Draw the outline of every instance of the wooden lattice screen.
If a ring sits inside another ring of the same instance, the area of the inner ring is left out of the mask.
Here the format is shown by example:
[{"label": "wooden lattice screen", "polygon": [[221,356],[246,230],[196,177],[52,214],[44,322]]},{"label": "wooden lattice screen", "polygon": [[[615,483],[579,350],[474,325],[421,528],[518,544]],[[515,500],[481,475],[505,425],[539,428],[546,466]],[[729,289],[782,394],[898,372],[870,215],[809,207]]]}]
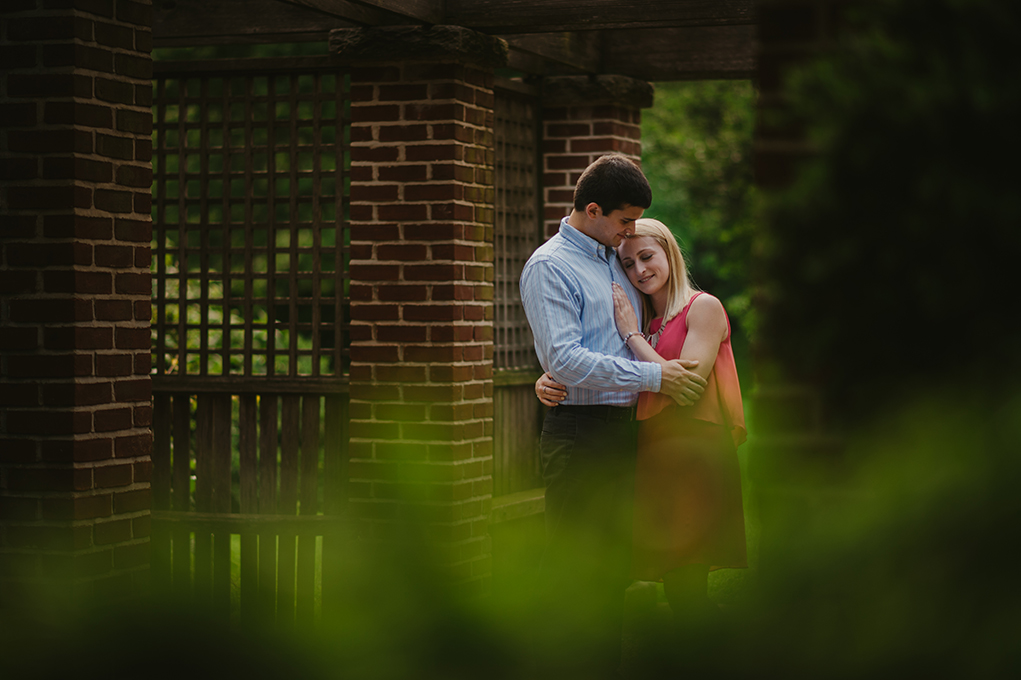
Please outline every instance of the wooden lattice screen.
[{"label": "wooden lattice screen", "polygon": [[222,614],[258,615],[285,620],[312,620],[323,595],[323,576],[342,549],[336,536],[345,501],[347,446],[347,233],[345,229],[346,88],[344,75],[320,59],[157,64],[154,92],[153,384],[154,388],[153,580],[180,596],[193,596]]},{"label": "wooden lattice screen", "polygon": [[154,95],[154,291],[155,313],[154,375],[335,376],[344,373],[344,334],[345,256],[343,224],[343,82],[334,72],[310,72],[266,75],[247,72],[189,77],[168,75],[157,78]]},{"label": "wooden lattice screen", "polygon": [[494,369],[531,369],[537,365],[532,336],[521,303],[519,288],[520,275],[525,262],[539,244],[541,230],[539,197],[540,157],[539,152],[538,101],[533,97],[509,90],[498,90],[495,100],[496,188],[495,265],[495,344]]},{"label": "wooden lattice screen", "polygon": [[541,193],[540,103],[534,92],[522,83],[499,79],[495,95],[496,192],[495,259],[495,342],[494,361],[496,388],[494,394],[494,495],[500,496],[541,486],[536,445],[541,422],[542,407],[535,397],[532,385],[539,372],[532,336],[521,304],[519,284],[522,267],[540,242],[542,228]]}]

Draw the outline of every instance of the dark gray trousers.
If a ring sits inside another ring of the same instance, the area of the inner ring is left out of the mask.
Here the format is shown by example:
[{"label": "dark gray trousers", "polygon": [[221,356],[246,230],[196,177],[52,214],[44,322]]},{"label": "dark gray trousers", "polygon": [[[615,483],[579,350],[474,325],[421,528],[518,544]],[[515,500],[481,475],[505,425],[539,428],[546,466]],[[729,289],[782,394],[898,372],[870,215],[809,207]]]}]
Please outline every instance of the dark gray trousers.
[{"label": "dark gray trousers", "polygon": [[536,628],[539,667],[558,677],[611,677],[619,664],[624,591],[629,583],[637,423],[624,418],[634,410],[605,407],[557,407],[547,412],[539,445],[545,484],[546,545],[538,575],[537,599],[538,621]]}]

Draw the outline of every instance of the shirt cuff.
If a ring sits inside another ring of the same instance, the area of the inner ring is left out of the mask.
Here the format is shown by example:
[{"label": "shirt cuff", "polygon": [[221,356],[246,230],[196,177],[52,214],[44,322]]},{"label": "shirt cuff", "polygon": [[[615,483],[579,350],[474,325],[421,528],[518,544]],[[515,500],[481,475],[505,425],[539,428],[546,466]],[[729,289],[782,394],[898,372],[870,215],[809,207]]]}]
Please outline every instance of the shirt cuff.
[{"label": "shirt cuff", "polygon": [[641,387],[640,391],[644,391],[657,393],[660,391],[662,376],[662,367],[659,363],[645,362],[638,362],[641,367]]}]

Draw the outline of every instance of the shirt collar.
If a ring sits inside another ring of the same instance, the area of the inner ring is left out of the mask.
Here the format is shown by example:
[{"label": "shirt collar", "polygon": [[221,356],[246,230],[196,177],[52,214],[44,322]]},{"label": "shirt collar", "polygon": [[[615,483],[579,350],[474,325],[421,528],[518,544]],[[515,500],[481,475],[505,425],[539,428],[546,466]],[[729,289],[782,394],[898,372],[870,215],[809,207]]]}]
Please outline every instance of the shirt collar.
[{"label": "shirt collar", "polygon": [[587,254],[605,261],[609,261],[610,257],[614,256],[613,249],[609,246],[605,246],[572,226],[568,222],[569,217],[564,216],[561,221],[559,232],[567,241]]}]

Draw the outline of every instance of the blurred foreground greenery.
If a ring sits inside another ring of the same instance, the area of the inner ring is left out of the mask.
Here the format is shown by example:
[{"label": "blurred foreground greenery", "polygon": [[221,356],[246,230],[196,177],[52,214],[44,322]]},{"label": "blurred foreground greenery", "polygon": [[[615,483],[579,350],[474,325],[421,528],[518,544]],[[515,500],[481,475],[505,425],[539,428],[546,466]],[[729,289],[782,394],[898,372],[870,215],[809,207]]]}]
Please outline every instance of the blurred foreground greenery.
[{"label": "blurred foreground greenery", "polygon": [[[718,677],[778,676],[803,678],[919,674],[931,677],[986,677],[1021,670],[1018,653],[1021,630],[1019,592],[1011,577],[1011,548],[1021,516],[1016,484],[1021,472],[1021,395],[995,413],[938,400],[920,400],[896,415],[861,430],[849,443],[846,460],[833,479],[806,471],[782,470],[789,487],[814,487],[830,482],[840,489],[816,505],[791,492],[769,528],[770,558],[764,557],[756,587],[714,619],[684,619],[679,634],[668,625],[648,626],[641,620],[654,614],[649,603],[632,605],[627,627],[633,639],[625,664],[625,678],[665,677],[681,672]],[[98,616],[66,611],[43,623],[0,618],[0,643],[9,677],[50,678],[74,668],[75,677],[273,677],[394,679],[403,678],[529,678],[529,579],[525,576],[482,599],[459,596],[432,567],[425,545],[411,540],[404,548],[353,549],[342,573],[342,616],[325,615],[316,628],[260,627],[247,620],[236,626],[205,616],[197,603],[153,599]],[[567,621],[583,631],[585,620]]]}]

